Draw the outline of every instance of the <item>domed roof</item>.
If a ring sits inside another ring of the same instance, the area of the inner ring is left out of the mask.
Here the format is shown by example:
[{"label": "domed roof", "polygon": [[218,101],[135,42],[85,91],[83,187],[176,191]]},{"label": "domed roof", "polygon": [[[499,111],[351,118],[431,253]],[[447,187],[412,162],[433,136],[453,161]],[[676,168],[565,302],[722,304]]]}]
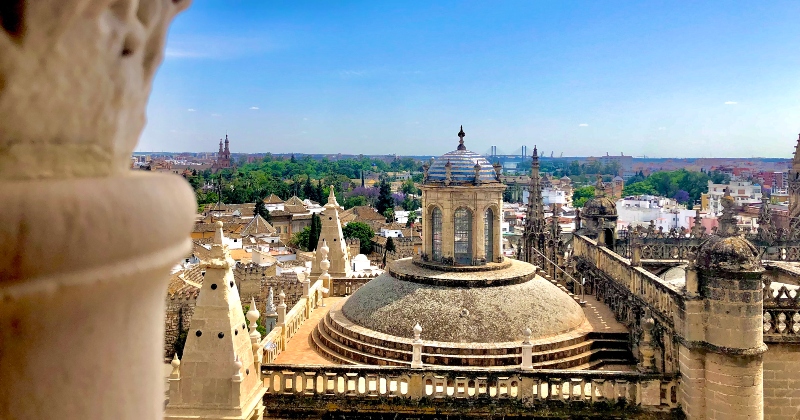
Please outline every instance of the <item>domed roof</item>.
[{"label": "domed roof", "polygon": [[581,215],[588,216],[616,216],[617,214],[616,205],[612,200],[605,196],[600,196],[589,200],[585,204]]},{"label": "domed roof", "polygon": [[[460,343],[501,343],[521,340],[525,328],[532,329],[532,339],[549,337],[568,332],[580,327],[586,320],[583,310],[574,300],[547,280],[537,276],[528,281],[508,285],[485,287],[450,287],[400,280],[385,273],[359,288],[342,306],[342,314],[353,323],[377,332],[399,337],[413,338],[413,326],[418,323],[423,327],[423,340]],[[510,270],[520,270],[514,265]]]},{"label": "domed roof", "polygon": [[457,149],[447,153],[434,160],[428,171],[428,176],[427,180],[430,182],[444,182],[446,177],[446,165],[451,164],[451,183],[471,183],[475,181],[475,164],[480,165],[480,182],[498,182],[497,175],[491,163],[482,156],[474,152],[467,150],[462,139],[465,135],[462,128],[459,133],[460,141]]},{"label": "domed roof", "polygon": [[722,237],[713,235],[700,245],[694,265],[701,269],[712,270],[739,271],[757,271],[761,269],[762,265],[758,250],[754,245],[744,238],[740,236],[734,236]]}]

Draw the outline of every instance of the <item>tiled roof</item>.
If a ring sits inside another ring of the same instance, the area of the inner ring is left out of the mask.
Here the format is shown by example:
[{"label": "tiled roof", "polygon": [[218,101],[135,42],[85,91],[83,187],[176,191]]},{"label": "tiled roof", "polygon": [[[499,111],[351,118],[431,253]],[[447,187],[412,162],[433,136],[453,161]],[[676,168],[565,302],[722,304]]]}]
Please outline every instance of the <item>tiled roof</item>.
[{"label": "tiled roof", "polygon": [[271,234],[276,232],[275,228],[259,215],[256,215],[242,230],[240,234],[244,236],[260,234]]},{"label": "tiled roof", "polygon": [[274,194],[271,194],[262,201],[266,204],[279,204],[284,203],[284,201]]}]

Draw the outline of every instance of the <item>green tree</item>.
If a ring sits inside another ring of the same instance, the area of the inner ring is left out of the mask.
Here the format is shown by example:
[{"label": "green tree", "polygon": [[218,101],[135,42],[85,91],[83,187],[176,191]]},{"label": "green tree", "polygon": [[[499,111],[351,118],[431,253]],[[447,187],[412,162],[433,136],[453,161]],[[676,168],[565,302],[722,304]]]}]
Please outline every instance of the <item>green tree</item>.
[{"label": "green tree", "polygon": [[653,195],[657,193],[655,190],[649,183],[645,181],[631,183],[625,185],[623,189],[623,196]]},{"label": "green tree", "polygon": [[404,194],[408,195],[409,194],[420,195],[420,190],[417,188],[412,179],[407,179],[402,185],[401,190]]},{"label": "green tree", "polygon": [[395,221],[395,213],[393,208],[388,208],[383,212],[383,216],[387,219],[386,220],[387,223],[391,223]]},{"label": "green tree", "polygon": [[310,226],[305,226],[303,230],[294,234],[290,240],[290,244],[299,248],[304,251],[309,251],[309,245],[311,233],[311,229]]},{"label": "green tree", "polygon": [[271,217],[269,211],[266,207],[265,203],[261,199],[257,199],[256,202],[254,212],[257,215],[259,215],[268,222],[272,221],[271,220]]},{"label": "green tree", "polygon": [[310,228],[309,237],[309,243],[308,248],[310,252],[316,250],[319,240],[321,232],[321,221],[320,217],[316,214],[312,214],[311,224]]},{"label": "green tree", "polygon": [[365,197],[360,195],[356,195],[358,196],[353,196],[345,198],[343,205],[345,209],[349,209],[358,206],[363,206],[367,205],[367,201]]},{"label": "green tree", "polygon": [[394,252],[396,251],[396,247],[395,245],[392,237],[388,237],[385,245],[383,257],[383,267],[386,267],[386,257],[389,251],[390,252]]},{"label": "green tree", "polygon": [[372,239],[374,235],[374,232],[368,224],[361,222],[351,222],[343,227],[343,234],[344,238],[356,238],[360,240],[360,252],[363,254],[369,254],[373,249]]},{"label": "green tree", "polygon": [[417,218],[417,214],[415,210],[411,210],[408,215],[408,219],[406,223],[406,227],[412,227],[414,223],[415,223]]},{"label": "green tree", "polygon": [[595,197],[595,188],[592,186],[587,186],[578,188],[573,191],[573,195],[572,199],[574,207],[579,208],[583,207],[587,201]]},{"label": "green tree", "polygon": [[392,196],[391,189],[389,184],[385,179],[380,182],[378,199],[376,205],[376,209],[379,213],[383,215],[387,209],[394,207],[394,199]]}]

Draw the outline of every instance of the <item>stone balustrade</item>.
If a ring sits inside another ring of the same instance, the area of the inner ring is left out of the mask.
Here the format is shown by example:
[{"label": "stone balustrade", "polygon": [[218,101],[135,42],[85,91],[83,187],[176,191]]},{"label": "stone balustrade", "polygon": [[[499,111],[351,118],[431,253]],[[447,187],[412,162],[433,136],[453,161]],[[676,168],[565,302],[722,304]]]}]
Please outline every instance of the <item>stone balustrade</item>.
[{"label": "stone balustrade", "polygon": [[679,290],[643,268],[631,266],[630,261],[604,247],[597,247],[595,241],[580,235],[575,235],[573,241],[573,255],[576,259],[585,261],[604,273],[609,278],[621,286],[641,303],[648,307],[665,322],[672,325],[676,310],[682,298]]},{"label": "stone balustrade", "polygon": [[530,370],[499,368],[467,368],[463,367],[431,368],[386,367],[358,365],[340,366],[298,365],[263,365],[262,376],[267,392],[265,399],[269,410],[315,410],[315,404],[324,407],[334,404],[339,407],[365,407],[358,402],[373,400],[408,407],[408,402],[425,400],[430,409],[439,409],[439,403],[450,409],[471,407],[470,401],[494,401],[493,408],[498,410],[502,404],[527,408],[552,405],[571,410],[589,407],[598,404],[641,411],[669,411],[677,407],[678,381],[674,375],[646,374],[635,372],[540,370]]},{"label": "stone balustrade", "polygon": [[295,335],[301,326],[308,318],[312,311],[317,308],[322,299],[322,290],[323,284],[321,280],[316,280],[309,288],[308,296],[301,297],[295,305],[286,314],[283,324],[278,324],[261,340],[260,345],[264,352],[264,358],[262,363],[272,363],[286,347],[286,343]]},{"label": "stone balustrade", "polygon": [[764,280],[763,301],[764,308],[763,321],[764,341],[768,343],[793,342],[800,342],[800,290],[786,287],[786,285],[776,288],[771,287],[769,278]]}]

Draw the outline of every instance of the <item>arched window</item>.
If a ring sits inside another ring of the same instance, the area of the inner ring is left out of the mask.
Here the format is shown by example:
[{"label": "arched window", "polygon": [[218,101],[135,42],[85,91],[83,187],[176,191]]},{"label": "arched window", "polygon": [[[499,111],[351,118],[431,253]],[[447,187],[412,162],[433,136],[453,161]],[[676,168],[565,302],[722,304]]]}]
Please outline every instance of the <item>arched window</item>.
[{"label": "arched window", "polygon": [[485,258],[487,262],[494,262],[494,213],[491,208],[487,208],[485,214],[484,233],[485,231]]},{"label": "arched window", "polygon": [[466,208],[459,208],[454,214],[454,258],[456,263],[466,265],[472,265],[472,260],[471,246],[472,244],[472,212]]},{"label": "arched window", "polygon": [[431,258],[435,261],[440,261],[442,257],[442,212],[437,206],[432,210],[431,219],[431,227],[432,249],[432,253]]}]

